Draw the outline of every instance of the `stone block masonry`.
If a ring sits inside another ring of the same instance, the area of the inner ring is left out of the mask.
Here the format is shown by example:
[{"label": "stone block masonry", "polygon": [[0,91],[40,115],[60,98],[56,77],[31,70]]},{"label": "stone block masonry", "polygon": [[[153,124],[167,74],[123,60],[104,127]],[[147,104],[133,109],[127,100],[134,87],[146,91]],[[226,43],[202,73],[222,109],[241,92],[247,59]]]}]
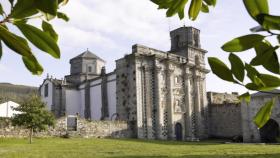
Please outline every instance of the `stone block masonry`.
[{"label": "stone block masonry", "polygon": [[241,110],[241,106],[237,97],[239,95],[234,93],[233,94],[219,93],[208,92],[207,94],[209,106],[209,137],[218,138],[232,138],[235,136],[242,136]]},{"label": "stone block masonry", "polygon": [[[36,137],[62,137],[68,134],[72,137],[93,138],[103,138],[107,137],[116,138],[130,138],[132,133],[128,127],[127,123],[123,121],[88,121],[84,119],[78,119],[77,122],[77,126],[76,130],[70,130],[72,131],[67,130],[67,118],[65,117],[61,117],[63,118],[58,119],[54,128],[50,127],[47,131],[37,132],[33,135]],[[24,129],[19,127],[15,127],[11,125],[10,120],[6,119],[1,119],[0,128],[0,137],[12,137],[19,138],[28,137],[29,133],[28,129]]]}]

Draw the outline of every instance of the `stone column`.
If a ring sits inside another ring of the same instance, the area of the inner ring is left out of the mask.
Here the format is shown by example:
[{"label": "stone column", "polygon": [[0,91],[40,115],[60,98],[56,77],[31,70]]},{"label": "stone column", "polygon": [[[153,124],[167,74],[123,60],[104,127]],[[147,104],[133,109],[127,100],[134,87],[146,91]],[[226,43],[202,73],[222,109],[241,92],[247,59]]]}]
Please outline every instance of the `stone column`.
[{"label": "stone column", "polygon": [[201,96],[201,108],[202,124],[202,136],[203,138],[207,138],[208,136],[208,125],[209,127],[208,122],[209,124],[208,119],[208,104],[206,90],[206,86],[205,77],[203,74],[200,79],[200,86],[201,86],[200,90]]},{"label": "stone column", "polygon": [[201,96],[200,91],[201,93],[200,88],[200,76],[198,76],[196,73],[196,76],[194,76],[195,93],[195,107],[196,121],[195,120],[196,126],[195,124],[196,129],[196,133],[195,135],[199,138],[201,135],[203,131],[202,130],[203,127],[202,126],[201,109]]},{"label": "stone column", "polygon": [[143,88],[144,90],[143,79],[144,79],[143,76],[143,67],[142,67],[140,62],[137,62],[136,65],[136,96],[137,104],[136,102],[137,114],[137,137],[140,138],[145,138],[144,131],[144,110],[143,112],[144,104],[144,97]]},{"label": "stone column", "polygon": [[153,79],[152,74],[153,68],[151,67],[146,67],[145,70],[145,85],[146,87],[144,92],[146,96],[145,98],[146,100],[146,111],[147,129],[147,138],[150,139],[154,139],[154,135],[153,120],[152,116],[153,114],[153,87],[152,82]]},{"label": "stone column", "polygon": [[163,84],[162,85],[161,76],[161,69],[163,68],[155,66],[155,71],[155,92],[154,90],[155,97],[154,99],[156,111],[156,129],[155,127],[156,137],[158,139],[163,139],[162,130],[164,122],[163,118],[164,110],[164,109],[161,104],[161,88]]},{"label": "stone column", "polygon": [[185,118],[185,139],[188,140],[192,140],[194,138],[194,134],[192,128],[193,130],[192,117],[192,113],[193,109],[191,101],[192,99],[191,94],[191,90],[190,79],[192,79],[192,74],[189,73],[188,68],[186,68],[186,73],[184,75],[184,80],[185,98],[185,107],[186,111]]},{"label": "stone column", "polygon": [[167,78],[166,82],[167,86],[167,103],[168,119],[168,138],[170,139],[174,139],[175,137],[174,127],[173,122],[173,104],[173,87],[174,69],[168,62],[167,71],[166,69]]}]

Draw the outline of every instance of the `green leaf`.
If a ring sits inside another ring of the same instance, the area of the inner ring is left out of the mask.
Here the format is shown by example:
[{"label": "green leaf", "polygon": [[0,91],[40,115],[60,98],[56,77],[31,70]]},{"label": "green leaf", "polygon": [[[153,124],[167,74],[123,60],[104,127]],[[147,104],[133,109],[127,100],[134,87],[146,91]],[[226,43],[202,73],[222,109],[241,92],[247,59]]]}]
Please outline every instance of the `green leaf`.
[{"label": "green leaf", "polygon": [[169,17],[170,17],[176,14],[177,12],[179,15],[180,19],[184,18],[184,10],[185,6],[188,1],[189,0],[178,0],[174,1],[167,1],[165,4],[166,7],[168,4],[168,8],[169,8],[166,13],[166,16]]},{"label": "green leaf", "polygon": [[66,5],[69,1],[70,0],[58,0],[58,4]]},{"label": "green leaf", "polygon": [[17,53],[23,56],[30,56],[32,53],[30,47],[28,45],[27,41],[25,39],[10,32],[4,27],[1,24],[0,26],[0,38],[5,44],[6,45],[11,49]]},{"label": "green leaf", "polygon": [[151,1],[159,6],[158,9],[167,9],[171,7],[173,2],[175,1],[172,0],[151,0]]},{"label": "green leaf", "polygon": [[46,13],[42,12],[44,13],[42,13],[47,21],[49,21],[55,18],[56,16]]},{"label": "green leaf", "polygon": [[254,118],[254,122],[258,127],[259,128],[263,127],[270,118],[272,111],[273,108],[275,104],[275,100],[273,97],[273,99],[265,103],[265,105],[260,108],[260,109]]},{"label": "green leaf", "polygon": [[262,80],[266,87],[279,87],[280,85],[280,78],[278,78],[278,77],[267,74],[259,74],[259,75],[258,77]]},{"label": "green leaf", "polygon": [[13,9],[11,12],[11,13],[10,17],[13,18],[20,19],[34,15],[38,13],[38,12],[34,3],[35,3],[35,0],[18,0]]},{"label": "green leaf", "polygon": [[216,4],[216,0],[203,0],[206,4],[207,2],[207,5],[211,6],[215,6]]},{"label": "green leaf", "polygon": [[35,27],[34,26],[23,23],[15,23],[15,24],[27,39],[37,47],[43,51],[44,51],[56,58],[60,58],[60,51],[58,46],[53,38],[51,37],[46,33]]},{"label": "green leaf", "polygon": [[[270,59],[275,56],[273,56],[273,55],[275,51],[275,50],[279,48],[279,46],[275,46],[277,47],[272,47],[266,50],[264,50],[264,52],[257,54],[258,55],[254,58],[252,60],[250,63],[250,64],[255,66],[258,65],[263,65],[265,63],[270,62],[269,58]],[[261,48],[259,47],[255,47],[255,49]],[[258,50],[256,51],[260,51],[262,50]],[[279,73],[279,68],[278,71]]]},{"label": "green leaf", "polygon": [[216,75],[220,78],[227,81],[231,82],[235,82],[235,81],[229,68],[221,61],[217,58],[213,57],[209,57],[208,60],[209,64],[211,68],[211,69],[215,75]]},{"label": "green leaf", "polygon": [[58,35],[53,28],[52,25],[45,21],[42,21],[42,27],[43,31],[53,38],[55,41],[56,43],[58,39]]},{"label": "green leaf", "polygon": [[58,0],[36,0],[35,3],[36,7],[41,11],[48,14],[55,16],[56,16],[58,7]]},{"label": "green leaf", "polygon": [[33,75],[41,75],[43,71],[43,68],[42,67],[34,56],[33,55],[28,57],[23,56],[22,59],[27,69],[31,72],[32,72]]},{"label": "green leaf", "polygon": [[209,8],[206,4],[202,3],[201,11],[205,13],[209,13]]},{"label": "green leaf", "polygon": [[2,46],[2,43],[0,39],[0,60],[1,60],[3,52],[2,48],[3,50]]},{"label": "green leaf", "polygon": [[4,13],[4,11],[1,4],[0,5],[0,15],[3,15]]},{"label": "green leaf", "polygon": [[66,21],[69,21],[69,17],[65,14],[61,12],[57,12],[57,17]]},{"label": "green leaf", "polygon": [[250,65],[246,63],[245,64],[245,68],[247,72],[247,75],[253,83],[255,80],[255,76],[258,76],[259,74],[259,73],[255,68]]},{"label": "green leaf", "polygon": [[271,30],[280,30],[280,16],[276,16],[265,14],[259,14],[257,17],[257,21],[261,24],[264,29]]},{"label": "green leaf", "polygon": [[202,5],[202,0],[192,0],[191,3],[189,10],[189,17],[191,20],[195,20],[197,17],[201,9]]},{"label": "green leaf", "polygon": [[249,83],[245,85],[246,88],[250,90],[259,90],[260,87],[256,84],[254,83]]},{"label": "green leaf", "polygon": [[248,104],[247,105],[249,104],[251,99],[251,94],[250,96],[249,92],[247,92],[243,94],[238,97],[239,100],[241,101],[246,100],[244,101]]},{"label": "green leaf", "polygon": [[[272,55],[268,55],[271,57],[269,58],[263,58],[262,64],[264,68],[271,72],[279,74],[280,68],[279,64],[278,57],[275,51],[273,53],[272,51]],[[255,49],[257,56],[262,56],[262,54],[267,53],[271,53],[269,52],[267,51],[271,50],[275,49],[275,48],[271,46],[271,44],[267,41],[264,42],[262,42],[258,44],[255,48]],[[252,61],[251,62],[252,64]],[[265,61],[267,62],[264,62]]]},{"label": "green leaf", "polygon": [[231,64],[231,70],[234,75],[239,81],[243,82],[245,74],[244,69],[245,68],[244,64],[240,58],[236,55],[232,53],[230,53],[229,58],[229,60]]},{"label": "green leaf", "polygon": [[262,41],[262,40],[266,37],[258,34],[249,34],[251,35],[247,35],[236,38],[226,43],[222,46],[222,49],[227,52],[241,52],[249,49],[254,47]]},{"label": "green leaf", "polygon": [[262,13],[267,14],[269,13],[269,9],[267,0],[243,0],[243,2],[248,12],[252,18],[256,19],[257,15],[262,14]]}]

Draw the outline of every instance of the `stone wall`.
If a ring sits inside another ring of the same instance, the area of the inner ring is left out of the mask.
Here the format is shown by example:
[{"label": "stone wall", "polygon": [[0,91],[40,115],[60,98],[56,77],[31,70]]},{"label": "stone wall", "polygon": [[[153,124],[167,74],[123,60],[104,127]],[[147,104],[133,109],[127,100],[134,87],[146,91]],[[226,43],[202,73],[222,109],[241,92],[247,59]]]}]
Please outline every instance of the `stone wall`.
[{"label": "stone wall", "polygon": [[[250,102],[248,106],[245,102],[242,102],[242,118],[243,134],[243,138],[244,142],[261,142],[260,133],[260,131],[253,121],[255,116],[262,106],[273,98],[275,98],[275,105],[273,108],[270,118],[277,122],[278,125],[280,125],[280,97],[275,94],[263,93],[259,92],[254,94],[253,95],[252,93]],[[275,93],[279,93],[280,91],[276,89]]]},{"label": "stone wall", "polygon": [[239,95],[235,93],[232,94],[220,93],[207,92],[209,107],[209,137],[220,138],[232,138],[235,136],[241,136],[242,134],[241,112],[241,106],[237,97]]},{"label": "stone wall", "polygon": [[[66,117],[64,117],[57,120],[56,125],[54,128],[50,128],[47,130],[43,132],[39,132],[35,133],[35,137],[62,137],[67,135],[67,134],[72,137],[95,138],[111,137],[114,138],[124,138],[131,137],[131,132],[126,122],[120,121],[88,121],[84,119],[78,119],[77,124],[77,130],[75,131],[71,130],[71,131],[67,130],[67,121]],[[28,134],[29,130],[18,127],[11,126],[10,121],[7,119],[0,119],[0,137],[27,137],[29,133]]]}]

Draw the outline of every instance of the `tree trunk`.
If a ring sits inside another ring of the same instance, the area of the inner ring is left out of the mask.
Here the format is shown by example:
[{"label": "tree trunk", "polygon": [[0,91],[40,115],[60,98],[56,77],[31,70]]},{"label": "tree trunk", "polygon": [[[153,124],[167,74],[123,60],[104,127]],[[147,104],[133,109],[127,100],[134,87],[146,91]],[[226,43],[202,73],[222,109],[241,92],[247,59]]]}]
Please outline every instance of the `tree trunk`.
[{"label": "tree trunk", "polygon": [[29,138],[29,142],[31,145],[32,141],[33,131],[33,128],[30,128]]}]

